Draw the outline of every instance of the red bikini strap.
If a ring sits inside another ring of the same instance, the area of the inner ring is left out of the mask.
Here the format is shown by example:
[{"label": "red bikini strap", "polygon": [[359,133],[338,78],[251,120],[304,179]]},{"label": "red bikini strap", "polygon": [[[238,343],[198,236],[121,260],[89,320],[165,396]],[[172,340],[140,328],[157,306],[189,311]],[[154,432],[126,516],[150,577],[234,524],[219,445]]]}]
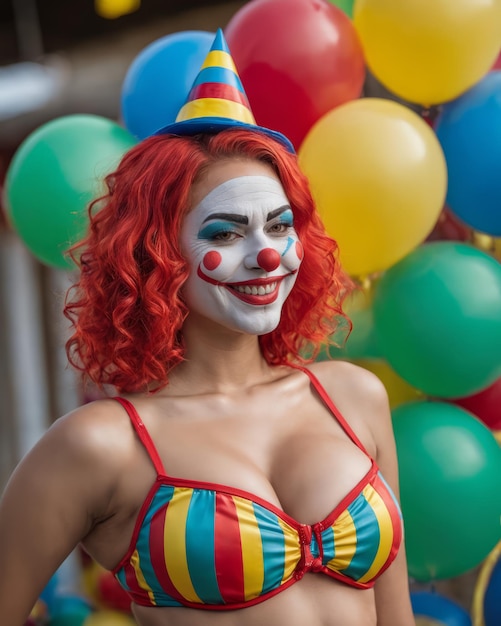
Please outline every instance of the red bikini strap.
[{"label": "red bikini strap", "polygon": [[138,436],[138,437],[145,448],[156,470],[158,475],[166,475],[161,459],[147,429],[141,419],[136,409],[132,403],[124,398],[120,397],[114,397],[113,399],[120,403],[125,409]]},{"label": "red bikini strap", "polygon": [[369,456],[368,452],[339,410],[328,395],[325,389],[316,376],[308,369],[301,366],[293,365],[293,367],[302,371],[307,374],[310,379],[312,384],[324,403],[333,414],[343,429],[355,444],[358,447]]}]

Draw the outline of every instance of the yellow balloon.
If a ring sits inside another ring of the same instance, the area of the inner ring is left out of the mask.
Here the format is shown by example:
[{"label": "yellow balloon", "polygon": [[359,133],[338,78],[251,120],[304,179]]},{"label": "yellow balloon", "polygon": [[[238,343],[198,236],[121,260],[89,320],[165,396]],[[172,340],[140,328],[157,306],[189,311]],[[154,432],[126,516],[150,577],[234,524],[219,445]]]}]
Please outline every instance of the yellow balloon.
[{"label": "yellow balloon", "polygon": [[299,162],[309,180],[313,196],[328,232],[339,244],[341,261],[346,271],[354,276],[362,276],[387,269],[424,241],[435,225],[443,208],[447,186],[447,173],[445,159],[440,145],[433,130],[420,116],[405,106],[391,100],[376,98],[361,98],[342,105],[325,114],[309,131],[299,149]]},{"label": "yellow balloon", "polygon": [[81,572],[81,581],[84,593],[90,599],[94,601],[96,597],[97,587],[97,582],[101,566],[93,561],[84,567]]},{"label": "yellow balloon", "polygon": [[84,626],[135,626],[136,624],[135,620],[130,616],[124,613],[117,611],[106,610],[102,611],[98,611],[91,614],[89,616],[84,622]]},{"label": "yellow balloon", "polygon": [[115,19],[127,14],[134,12],[140,8],[141,0],[95,0],[95,10],[98,15],[107,19]]},{"label": "yellow balloon", "polygon": [[478,575],[474,588],[472,607],[472,614],[474,626],[485,626],[484,615],[484,600],[487,589],[489,585],[491,576],[494,569],[501,557],[501,540],[489,554],[483,562]]},{"label": "yellow balloon", "polygon": [[501,237],[493,237],[484,233],[473,231],[471,237],[473,245],[481,250],[485,251],[493,256],[497,259],[501,261]]},{"label": "yellow balloon", "polygon": [[361,41],[367,65],[376,78],[393,93],[408,101],[429,106],[452,100],[471,87],[489,71],[498,56],[501,43],[501,2],[497,0],[356,0],[354,7],[353,23]]}]

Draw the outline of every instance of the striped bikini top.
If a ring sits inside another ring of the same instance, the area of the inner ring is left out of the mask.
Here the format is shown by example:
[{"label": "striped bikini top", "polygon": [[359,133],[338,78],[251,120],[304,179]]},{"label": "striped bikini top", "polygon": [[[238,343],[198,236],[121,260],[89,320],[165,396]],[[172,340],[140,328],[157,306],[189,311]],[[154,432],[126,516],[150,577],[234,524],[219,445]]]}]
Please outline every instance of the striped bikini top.
[{"label": "striped bikini top", "polygon": [[[399,506],[373,459],[370,469],[325,519],[312,525],[302,524],[273,504],[247,491],[214,483],[176,478],[167,475],[154,445],[134,406],[124,398],[115,398],[125,409],[157,472],[157,478],[146,498],[138,516],[129,549],[113,572],[134,603],[145,606],[182,607],[218,610],[243,608],[261,602],[291,586],[309,572],[321,573],[354,587],[369,588],[395,558],[402,538],[402,524]],[[330,399],[318,380],[309,370],[302,368],[323,401],[355,444],[367,454],[366,450]]]}]

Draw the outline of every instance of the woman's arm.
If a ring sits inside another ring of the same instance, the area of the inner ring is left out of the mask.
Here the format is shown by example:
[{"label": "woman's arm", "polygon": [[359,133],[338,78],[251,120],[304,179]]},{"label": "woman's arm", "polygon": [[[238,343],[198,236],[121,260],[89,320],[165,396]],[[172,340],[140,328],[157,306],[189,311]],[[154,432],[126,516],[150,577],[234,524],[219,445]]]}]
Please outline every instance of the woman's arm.
[{"label": "woman's arm", "polygon": [[102,409],[85,407],[57,421],[19,464],[9,481],[0,502],[0,595],[1,621],[3,626],[22,626],[44,587],[63,561],[90,531],[101,516],[108,515],[109,496],[113,488],[113,466],[109,452],[110,446],[99,433],[96,422]]}]

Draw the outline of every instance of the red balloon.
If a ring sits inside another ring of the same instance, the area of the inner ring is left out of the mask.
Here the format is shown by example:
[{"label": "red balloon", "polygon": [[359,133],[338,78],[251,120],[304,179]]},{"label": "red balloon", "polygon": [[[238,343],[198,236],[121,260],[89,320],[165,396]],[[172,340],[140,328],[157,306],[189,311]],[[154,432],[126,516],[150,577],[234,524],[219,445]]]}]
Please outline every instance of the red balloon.
[{"label": "red balloon", "polygon": [[365,62],[361,45],[352,22],[341,9],[323,0],[253,0],[242,7],[230,20],[225,30],[225,36],[255,117],[258,124],[281,132],[289,138],[297,150],[308,131],[318,119],[335,107],[360,97],[365,77]]},{"label": "red balloon", "polygon": [[490,71],[494,70],[498,70],[501,69],[501,51],[497,58]]},{"label": "red balloon", "polygon": [[131,599],[115,578],[111,572],[107,571],[103,571],[99,575],[97,582],[97,589],[98,601],[105,607],[119,611],[129,613],[131,609]]},{"label": "red balloon", "polygon": [[501,377],[492,385],[482,391],[468,397],[452,400],[453,403],[471,412],[493,430],[501,430]]},{"label": "red balloon", "polygon": [[427,241],[441,241],[445,240],[460,241],[468,241],[472,230],[454,215],[446,205],[442,211],[437,221],[433,230],[427,238]]}]

